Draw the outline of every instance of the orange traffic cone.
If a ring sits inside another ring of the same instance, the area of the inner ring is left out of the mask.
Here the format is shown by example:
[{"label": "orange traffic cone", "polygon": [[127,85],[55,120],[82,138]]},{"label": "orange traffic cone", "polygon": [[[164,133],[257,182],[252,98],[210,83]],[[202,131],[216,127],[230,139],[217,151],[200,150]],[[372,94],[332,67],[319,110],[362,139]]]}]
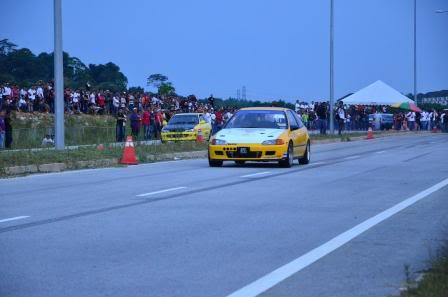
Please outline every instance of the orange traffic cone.
[{"label": "orange traffic cone", "polygon": [[374,139],[373,131],[371,127],[369,127],[368,130],[367,134],[367,138],[365,139]]},{"label": "orange traffic cone", "polygon": [[132,141],[132,136],[128,136],[124,148],[122,157],[120,161],[121,164],[130,165],[137,165],[138,163],[136,157],[133,140]]},{"label": "orange traffic cone", "polygon": [[202,129],[198,129],[197,137],[196,138],[196,142],[198,143],[202,143],[204,141],[203,132],[202,134]]}]

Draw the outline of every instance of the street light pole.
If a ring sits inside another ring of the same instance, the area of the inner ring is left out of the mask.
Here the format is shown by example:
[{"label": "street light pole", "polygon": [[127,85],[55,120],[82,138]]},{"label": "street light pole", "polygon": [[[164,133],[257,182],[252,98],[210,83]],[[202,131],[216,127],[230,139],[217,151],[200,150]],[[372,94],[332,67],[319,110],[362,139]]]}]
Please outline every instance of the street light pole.
[{"label": "street light pole", "polygon": [[54,0],[54,112],[55,118],[54,122],[55,126],[55,148],[58,150],[62,150],[65,148],[64,137],[64,104],[63,91],[64,87],[63,76],[63,64],[62,41],[62,13],[61,0]]},{"label": "street light pole", "polygon": [[417,105],[417,48],[416,50],[417,44],[417,31],[416,33],[417,25],[417,0],[414,0],[414,101]]},{"label": "street light pole", "polygon": [[333,70],[334,64],[334,54],[333,50],[334,36],[334,5],[333,0],[330,0],[330,100],[329,104],[330,106],[329,110],[330,116],[330,132],[332,136],[334,133],[334,115],[333,117],[334,110],[333,112],[334,106],[334,68]]}]

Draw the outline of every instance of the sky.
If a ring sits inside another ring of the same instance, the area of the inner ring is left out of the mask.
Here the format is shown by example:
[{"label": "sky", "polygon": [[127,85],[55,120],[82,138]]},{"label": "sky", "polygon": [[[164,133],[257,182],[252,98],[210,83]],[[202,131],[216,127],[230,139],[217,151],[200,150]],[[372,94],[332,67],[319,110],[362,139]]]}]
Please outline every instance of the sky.
[{"label": "sky", "polygon": [[[236,97],[237,90],[245,86],[248,99],[270,100],[275,99],[310,101],[329,98],[329,30],[330,0],[125,0],[63,0],[63,48],[73,56],[80,58],[85,64],[115,62],[129,79],[129,86],[146,86],[146,79],[150,74],[159,73],[167,75],[180,95],[195,94],[201,98],[211,95],[223,98]],[[335,7],[334,76],[336,98],[358,90],[380,79],[403,93],[413,93],[413,0],[334,0]],[[435,10],[441,9],[448,10],[448,0],[417,0],[417,42],[418,92],[448,89],[448,13],[436,15]],[[53,0],[0,0],[0,38],[7,38],[21,47],[30,48],[34,53],[51,52],[53,48]]]}]

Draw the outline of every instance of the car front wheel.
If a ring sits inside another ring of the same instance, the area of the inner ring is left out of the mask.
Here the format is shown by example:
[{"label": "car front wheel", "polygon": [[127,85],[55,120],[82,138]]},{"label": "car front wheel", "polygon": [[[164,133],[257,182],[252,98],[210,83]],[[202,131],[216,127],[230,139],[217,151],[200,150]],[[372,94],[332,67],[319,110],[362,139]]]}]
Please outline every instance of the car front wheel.
[{"label": "car front wheel", "polygon": [[304,154],[300,159],[299,157],[299,164],[309,164],[310,160],[310,144],[308,141],[306,148],[306,150]]},{"label": "car front wheel", "polygon": [[288,168],[292,167],[294,159],[293,149],[293,145],[290,143],[288,146],[287,157],[279,162],[279,164],[281,167]]}]

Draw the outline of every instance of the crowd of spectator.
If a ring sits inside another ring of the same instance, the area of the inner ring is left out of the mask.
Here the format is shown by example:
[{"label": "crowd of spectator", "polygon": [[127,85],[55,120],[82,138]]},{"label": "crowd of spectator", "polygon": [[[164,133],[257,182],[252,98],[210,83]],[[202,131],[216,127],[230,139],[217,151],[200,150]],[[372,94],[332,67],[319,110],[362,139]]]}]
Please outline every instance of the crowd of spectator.
[{"label": "crowd of spectator", "polygon": [[[116,117],[116,140],[120,142],[125,140],[125,125],[129,121],[133,136],[139,137],[141,129],[145,140],[160,138],[161,129],[175,113],[184,112],[197,112],[204,113],[204,117],[212,126],[214,132],[218,131],[231,116],[237,108],[215,108],[213,94],[205,101],[200,101],[193,95],[186,97],[174,95],[166,95],[160,96],[141,91],[131,92],[114,92],[107,90],[93,90],[88,85],[82,89],[75,89],[65,88],[64,93],[64,111],[69,114],[89,114],[96,115],[108,114]],[[366,130],[370,127],[383,128],[383,125],[375,125],[383,119],[380,115],[393,113],[393,122],[390,128],[398,130],[430,130],[436,127],[448,132],[448,115],[447,110],[441,111],[402,112],[397,110],[392,111],[389,106],[343,105],[343,102],[338,102],[334,109],[334,117],[335,127],[339,132],[357,130]],[[9,145],[5,132],[10,124],[9,115],[11,111],[16,111],[32,113],[37,112],[54,113],[54,86],[52,81],[45,83],[41,82],[28,88],[22,88],[16,85],[0,84],[0,110],[4,111],[0,119],[0,146]],[[326,134],[329,126],[330,114],[328,102],[313,102],[309,103],[296,101],[295,110],[301,117],[308,130],[318,130],[322,134]]]},{"label": "crowd of spectator", "polygon": [[[340,100],[334,110],[334,118],[335,128],[340,134],[345,130],[349,131],[356,130],[366,130],[370,127],[374,129],[390,129],[409,131],[431,130],[435,128],[448,132],[448,109],[438,111],[434,109],[429,111],[416,112],[412,111],[401,111],[385,105],[381,106],[377,105],[373,106],[363,105],[345,105]],[[330,115],[329,104],[326,102],[313,102],[309,103],[297,101],[295,105],[296,112],[301,116],[302,120],[309,130],[318,130],[322,134],[326,134],[329,125]],[[383,114],[391,115],[391,125],[382,125],[381,121],[384,119]]]}]

